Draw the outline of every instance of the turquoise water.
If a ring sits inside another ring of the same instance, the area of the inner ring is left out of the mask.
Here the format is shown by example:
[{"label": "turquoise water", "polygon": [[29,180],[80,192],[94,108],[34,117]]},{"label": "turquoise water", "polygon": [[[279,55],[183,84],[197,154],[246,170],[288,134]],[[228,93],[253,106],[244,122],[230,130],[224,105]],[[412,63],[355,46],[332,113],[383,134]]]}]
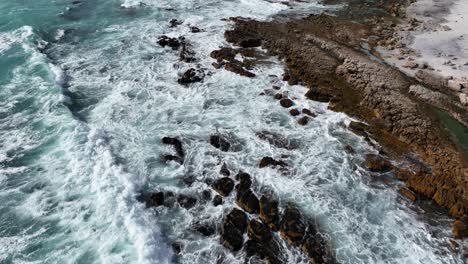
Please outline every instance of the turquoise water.
[{"label": "turquoise water", "polygon": [[[147,209],[135,199],[143,191],[167,190],[199,197],[202,190],[209,188],[205,180],[216,177],[223,160],[233,171],[244,170],[255,176],[256,192],[272,188],[284,202],[294,201],[306,212],[321,221],[334,242],[337,256],[343,263],[461,263],[460,257],[452,254],[447,246],[451,220],[440,216],[437,225],[432,226],[397,194],[398,187],[376,182],[358,165],[363,157],[346,154],[345,145],[351,143],[360,154],[373,151],[362,139],[351,134],[342,126],[351,120],[342,114],[328,111],[326,105],[305,100],[305,87],[286,85],[272,75],[281,76],[284,66],[274,58],[254,70],[258,77],[250,80],[212,67],[208,53],[226,44],[222,34],[229,24],[221,18],[242,15],[264,20],[283,12],[319,12],[323,7],[314,2],[294,3],[291,8],[276,1],[246,0],[225,1],[167,0],[126,1],[122,0],[55,1],[49,0],[0,1],[0,263],[215,263],[222,255],[225,263],[243,263],[243,257],[226,251],[219,243],[219,237],[201,237],[188,228],[194,221],[207,220],[219,222],[224,212],[233,206],[232,198],[219,207],[201,203],[189,211],[179,208]],[[296,98],[296,103],[322,114],[305,127],[299,126],[273,99],[257,96],[262,91],[271,87],[273,81]],[[192,64],[180,62],[176,52],[159,47],[156,42],[161,34],[186,37],[194,47],[198,61]],[[177,136],[183,140],[187,155],[183,166],[161,163],[157,157],[171,150],[159,142],[162,136]],[[255,134],[266,129],[301,143],[299,149],[289,150],[279,149],[259,139]],[[287,178],[274,170],[258,168],[258,160],[265,156],[278,157],[286,154],[293,169]],[[177,83],[178,74],[197,64],[208,74],[204,82],[185,87]],[[217,132],[228,134],[237,142],[236,151],[222,153],[207,144],[209,136]],[[170,246],[174,241],[182,241],[185,245],[183,255],[175,257]],[[300,253],[289,248],[291,263],[303,263]],[[185,175],[194,175],[196,180],[190,187],[179,183]],[[173,18],[183,20],[184,24],[176,28],[168,28],[168,21]],[[190,33],[189,25],[202,28],[202,33]]]}]

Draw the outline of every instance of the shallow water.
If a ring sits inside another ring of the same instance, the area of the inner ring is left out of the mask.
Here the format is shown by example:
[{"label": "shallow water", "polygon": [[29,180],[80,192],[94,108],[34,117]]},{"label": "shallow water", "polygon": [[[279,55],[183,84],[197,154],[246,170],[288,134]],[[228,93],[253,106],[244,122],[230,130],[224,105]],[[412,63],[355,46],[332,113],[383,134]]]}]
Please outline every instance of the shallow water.
[{"label": "shallow water", "polygon": [[[462,263],[460,257],[451,253],[448,244],[451,219],[437,213],[427,216],[423,209],[410,204],[396,193],[400,183],[380,181],[361,168],[363,154],[375,151],[364,141],[344,128],[351,118],[327,110],[327,104],[304,100],[305,87],[289,86],[273,76],[281,76],[284,66],[273,57],[255,69],[256,79],[245,78],[223,70],[215,70],[208,54],[221,46],[227,46],[222,33],[231,25],[221,18],[242,16],[265,20],[280,14],[299,12],[319,13],[322,7],[314,2],[294,3],[292,7],[279,3],[284,1],[238,0],[232,1],[210,0],[80,1],[25,0],[0,2],[0,191],[0,263],[217,263],[244,263],[242,255],[233,255],[219,244],[219,237],[204,238],[187,228],[192,222],[204,220],[219,222],[225,212],[232,208],[232,197],[220,207],[200,203],[189,211],[177,207],[148,209],[135,198],[142,192],[166,190],[200,197],[202,190],[209,189],[206,180],[216,178],[223,161],[233,171],[244,170],[254,176],[254,187],[257,192],[272,190],[281,198],[281,203],[294,202],[310,217],[315,218],[330,236],[338,259],[343,263]],[[177,83],[178,74],[195,65],[179,62],[177,52],[160,47],[155,41],[163,34],[174,37],[185,36],[193,46],[201,66],[207,73],[204,82],[185,87]],[[271,97],[258,95],[265,89],[270,89],[273,82],[294,97],[297,106],[310,108],[320,115],[303,128]],[[164,135],[182,138],[186,154],[184,165],[162,163],[158,157],[172,150],[159,142]],[[258,169],[258,162],[264,156],[285,157],[291,170],[285,175],[273,169]],[[278,148],[258,138],[255,134],[264,131],[281,134],[297,147],[291,150]],[[228,134],[235,144],[233,152],[222,152],[208,144],[209,136],[216,133]],[[179,258],[174,255],[170,245],[175,240],[184,242],[184,252]],[[290,248],[288,263],[305,263],[302,255]],[[183,19],[184,24],[176,28],[168,28],[168,21],[173,18]],[[191,187],[180,182],[187,174],[196,178]],[[358,154],[348,155],[344,149],[347,144],[353,145]],[[190,33],[189,24],[201,28],[203,33]]]}]

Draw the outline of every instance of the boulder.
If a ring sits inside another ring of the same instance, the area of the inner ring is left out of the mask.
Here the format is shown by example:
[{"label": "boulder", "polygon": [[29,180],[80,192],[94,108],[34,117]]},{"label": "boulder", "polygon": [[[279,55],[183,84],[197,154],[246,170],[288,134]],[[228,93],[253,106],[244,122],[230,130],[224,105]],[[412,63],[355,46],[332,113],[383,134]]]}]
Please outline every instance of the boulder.
[{"label": "boulder", "polygon": [[172,249],[175,255],[180,255],[182,251],[184,246],[183,242],[179,241],[176,241],[172,243]]},{"label": "boulder", "polygon": [[190,28],[191,32],[193,33],[197,33],[201,32],[201,29],[197,27],[193,26],[191,27]]},{"label": "boulder", "polygon": [[212,223],[208,222],[200,223],[199,222],[192,225],[192,229],[205,236],[211,236],[215,234],[216,232],[216,226]]},{"label": "boulder", "polygon": [[244,239],[243,236],[246,230],[247,226],[247,215],[242,211],[238,209],[234,209],[224,218],[221,233],[221,243],[227,248],[235,252],[240,250],[243,246]]},{"label": "boulder", "polygon": [[259,201],[257,197],[250,188],[249,190],[242,191],[238,191],[236,198],[236,202],[238,206],[245,210],[247,212],[251,214],[255,214],[258,213],[259,209]]},{"label": "boulder", "polygon": [[279,100],[281,100],[283,98],[283,94],[279,93],[277,93],[274,95],[274,99]]},{"label": "boulder", "polygon": [[195,206],[197,201],[197,199],[196,198],[184,195],[179,195],[177,199],[177,201],[181,207],[186,208],[184,209],[189,209]]},{"label": "boulder", "polygon": [[230,61],[234,61],[235,57],[237,53],[234,49],[230,48],[221,48],[223,49],[212,51],[210,54],[211,57],[217,60],[217,62]]},{"label": "boulder", "polygon": [[202,196],[203,200],[211,200],[212,194],[210,190],[205,190],[202,192]]},{"label": "boulder", "polygon": [[173,50],[177,50],[180,46],[181,45],[180,41],[176,38],[171,38],[164,35],[160,37],[159,36],[158,42],[157,42],[160,46],[165,47],[167,46],[172,48]]},{"label": "boulder", "polygon": [[453,224],[453,234],[455,238],[459,239],[463,239],[468,237],[468,216],[466,215],[461,218],[462,219],[456,220]]},{"label": "boulder", "polygon": [[306,227],[302,213],[295,207],[289,205],[284,212],[283,218],[280,225],[280,233],[282,237],[292,245],[297,246],[301,244],[306,231]]},{"label": "boulder", "polygon": [[291,116],[299,116],[300,115],[300,111],[297,109],[291,109],[289,112]]},{"label": "boulder", "polygon": [[279,213],[279,202],[268,195],[263,195],[260,199],[259,203],[260,213],[260,219],[265,223],[272,229],[276,231],[279,229],[280,218]]},{"label": "boulder", "polygon": [[390,171],[393,167],[392,164],[381,156],[376,154],[367,154],[365,164],[368,169],[373,172],[381,172],[381,173]]},{"label": "boulder", "polygon": [[309,118],[306,116],[301,117],[300,120],[299,118],[297,122],[299,123],[297,124],[304,126],[308,124]]},{"label": "boulder", "polygon": [[311,110],[307,109],[302,109],[302,113],[311,117],[317,117],[317,114],[313,113]]},{"label": "boulder", "polygon": [[310,222],[306,235],[304,237],[303,242],[301,247],[302,251],[310,257],[313,261],[313,263],[320,264],[331,264],[336,262],[332,253],[328,239],[320,233],[317,232]]},{"label": "boulder", "polygon": [[230,172],[228,168],[227,167],[226,163],[223,163],[223,164],[220,170],[220,174],[224,176],[230,176]]},{"label": "boulder", "polygon": [[169,26],[170,28],[174,28],[178,26],[183,24],[183,22],[176,19],[171,19],[169,22]]},{"label": "boulder", "polygon": [[243,172],[239,172],[235,177],[238,182],[239,180],[239,184],[235,187],[238,192],[242,192],[247,190],[251,187],[252,183],[252,181],[251,176],[247,173]]},{"label": "boulder", "polygon": [[229,151],[230,146],[231,146],[230,144],[224,137],[216,135],[214,135],[210,137],[210,144],[219,149],[222,151]]},{"label": "boulder", "polygon": [[288,108],[293,106],[294,104],[294,103],[291,99],[287,98],[284,98],[280,100],[280,105],[285,108]]},{"label": "boulder", "polygon": [[178,83],[181,84],[188,84],[196,82],[201,82],[204,78],[204,72],[198,69],[191,68],[186,71],[183,74],[178,80]]},{"label": "boulder", "polygon": [[164,203],[165,196],[163,192],[155,192],[157,193],[143,194],[138,196],[137,199],[138,201],[143,202],[145,203],[146,207],[157,207],[163,205]]},{"label": "boulder", "polygon": [[219,205],[223,204],[223,200],[222,196],[218,195],[216,195],[213,199],[213,204],[215,207]]},{"label": "boulder", "polygon": [[284,167],[288,165],[283,161],[278,161],[274,159],[271,157],[264,157],[260,162],[259,167],[262,168],[269,166],[277,166]]},{"label": "boulder", "polygon": [[213,183],[213,189],[217,192],[223,196],[227,196],[230,194],[234,187],[234,182],[231,178],[227,177],[224,177],[217,180]]},{"label": "boulder", "polygon": [[175,138],[167,137],[163,137],[161,141],[162,141],[163,144],[172,145],[176,151],[177,155],[182,158],[184,157],[184,153],[182,145],[182,143],[179,139]]},{"label": "boulder", "polygon": [[354,154],[355,152],[354,148],[350,145],[348,145],[350,144],[346,145],[344,149],[345,149],[346,152],[350,154]]}]

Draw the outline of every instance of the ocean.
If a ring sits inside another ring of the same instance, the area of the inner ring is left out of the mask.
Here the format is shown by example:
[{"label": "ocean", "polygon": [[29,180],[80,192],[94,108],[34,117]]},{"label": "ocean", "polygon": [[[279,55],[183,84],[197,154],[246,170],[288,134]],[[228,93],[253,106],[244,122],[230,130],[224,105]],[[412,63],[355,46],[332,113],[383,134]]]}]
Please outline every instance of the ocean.
[{"label": "ocean", "polygon": [[[190,226],[200,221],[220,223],[224,214],[235,206],[234,197],[226,198],[223,205],[215,207],[209,202],[202,202],[202,191],[210,189],[209,182],[217,177],[224,162],[232,172],[245,171],[253,175],[255,192],[273,191],[283,204],[293,202],[306,214],[317,221],[330,238],[337,259],[342,263],[462,263],[462,259],[450,252],[449,241],[452,220],[445,213],[412,204],[397,193],[404,184],[391,180],[377,179],[362,167],[365,153],[377,153],[364,139],[350,132],[345,126],[353,120],[344,114],[327,110],[327,104],[308,100],[304,96],[307,89],[300,85],[290,86],[281,80],[285,65],[277,58],[265,56],[265,61],[253,69],[256,78],[248,78],[211,66],[214,61],[209,55],[213,50],[232,45],[224,40],[223,32],[233,24],[224,18],[240,16],[263,20],[290,14],[318,13],[328,8],[314,1],[236,0],[80,0],[0,0],[0,263],[244,263],[244,253],[234,254],[221,245],[219,235],[205,237],[193,231]],[[297,107],[309,109],[318,114],[307,126],[301,126],[271,97],[258,95],[273,85],[279,86],[293,98]],[[138,200],[140,193],[165,191],[197,197],[198,203],[189,210],[177,206],[148,208]],[[196,62],[181,62],[178,52],[157,44],[160,35],[185,38],[194,50]],[[184,164],[162,162],[160,156],[172,152],[171,148],[160,141],[166,136],[181,138],[185,153]],[[176,82],[183,72],[193,66],[205,73],[204,81],[186,86]],[[287,173],[271,168],[258,168],[258,161],[265,156],[280,157],[289,164]],[[209,137],[219,133],[230,139],[232,148],[225,153],[209,144]],[[259,138],[258,133],[280,135],[294,148],[281,148]],[[288,263],[308,263],[307,259],[297,250],[288,247]],[[184,245],[181,255],[175,254],[172,245],[176,240]],[[170,19],[179,19],[183,24],[170,28]],[[357,154],[346,153],[347,145],[352,146]],[[191,27],[198,27],[202,32],[192,32]]]}]

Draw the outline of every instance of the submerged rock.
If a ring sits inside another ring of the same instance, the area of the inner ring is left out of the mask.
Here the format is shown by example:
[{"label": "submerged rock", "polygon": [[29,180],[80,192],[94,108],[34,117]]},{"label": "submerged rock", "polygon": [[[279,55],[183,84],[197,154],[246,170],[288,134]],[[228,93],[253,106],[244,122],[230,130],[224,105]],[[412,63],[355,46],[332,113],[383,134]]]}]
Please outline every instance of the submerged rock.
[{"label": "submerged rock", "polygon": [[178,83],[183,84],[188,84],[196,82],[200,82],[203,81],[204,77],[204,72],[201,70],[193,68],[191,68],[186,71],[183,74],[178,80]]},{"label": "submerged rock", "polygon": [[210,144],[219,149],[222,151],[229,151],[231,145],[224,137],[216,135],[214,135],[210,137]]},{"label": "submerged rock", "polygon": [[185,195],[179,195],[177,199],[177,201],[181,207],[186,208],[184,209],[189,209],[195,206],[197,201],[197,199],[196,198]]},{"label": "submerged rock", "polygon": [[460,239],[468,238],[468,216],[466,215],[461,218],[462,219],[456,220],[453,224],[453,234],[455,238]]},{"label": "submerged rock", "polygon": [[269,166],[277,166],[284,167],[288,165],[283,161],[278,161],[274,159],[271,157],[264,157],[260,162],[259,167],[262,168]]},{"label": "submerged rock", "polygon": [[181,45],[180,41],[176,38],[171,38],[164,35],[160,37],[159,38],[158,43],[160,46],[165,47],[167,46],[173,49],[173,50],[177,50],[180,46]]},{"label": "submerged rock", "polygon": [[230,172],[228,168],[227,167],[226,163],[223,163],[223,164],[220,170],[220,174],[224,176],[230,176]]},{"label": "submerged rock", "polygon": [[184,157],[184,153],[182,143],[179,139],[175,138],[167,137],[163,137],[161,141],[165,144],[172,145],[176,151],[177,154],[182,158]]},{"label": "submerged rock", "polygon": [[218,195],[216,195],[213,199],[213,204],[215,207],[219,205],[223,204],[223,200],[222,196]]},{"label": "submerged rock", "polygon": [[196,223],[192,225],[192,229],[205,236],[211,236],[215,234],[216,232],[216,227],[213,223],[207,222],[203,223]]},{"label": "submerged rock", "polygon": [[299,123],[297,124],[304,126],[308,124],[309,120],[310,119],[306,116],[301,117],[300,120],[299,118],[297,122]]},{"label": "submerged rock", "polygon": [[293,116],[299,116],[300,115],[300,111],[297,109],[293,109],[289,111],[290,115]]}]

